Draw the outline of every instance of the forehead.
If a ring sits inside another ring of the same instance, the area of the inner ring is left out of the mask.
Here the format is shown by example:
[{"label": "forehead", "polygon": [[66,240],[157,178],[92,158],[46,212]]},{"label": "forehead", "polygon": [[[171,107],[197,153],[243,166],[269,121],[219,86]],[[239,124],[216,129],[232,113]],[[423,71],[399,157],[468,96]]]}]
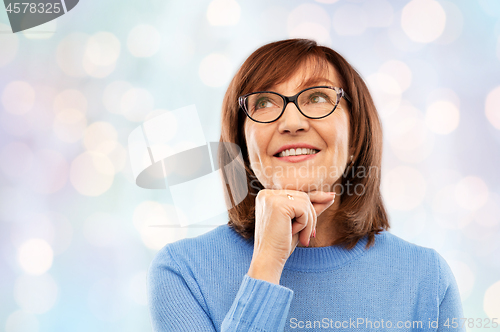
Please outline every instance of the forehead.
[{"label": "forehead", "polygon": [[308,60],[302,63],[294,72],[271,85],[266,88],[271,89],[283,84],[290,84],[292,88],[302,89],[316,85],[329,85],[339,87],[341,87],[341,82],[337,71],[333,65],[327,61],[315,59],[313,60]]}]

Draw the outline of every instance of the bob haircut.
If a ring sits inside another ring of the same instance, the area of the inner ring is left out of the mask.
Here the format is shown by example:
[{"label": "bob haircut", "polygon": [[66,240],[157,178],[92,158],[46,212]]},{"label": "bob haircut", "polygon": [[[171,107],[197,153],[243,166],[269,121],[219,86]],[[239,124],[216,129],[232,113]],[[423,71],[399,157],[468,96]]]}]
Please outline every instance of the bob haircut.
[{"label": "bob haircut", "polygon": [[[339,54],[328,47],[318,46],[315,41],[306,39],[288,39],[264,45],[251,54],[239,69],[230,83],[223,99],[221,118],[221,143],[227,142],[234,143],[241,149],[242,159],[237,152],[219,149],[218,157],[219,165],[228,165],[232,160],[235,167],[221,167],[222,177],[227,189],[225,199],[229,217],[228,225],[246,239],[253,238],[255,227],[255,198],[260,190],[264,188],[250,167],[244,129],[245,113],[239,108],[238,97],[250,92],[266,90],[275,85],[286,81],[293,76],[301,65],[312,63],[312,78],[320,77],[329,64],[333,65],[339,77],[341,86],[352,99],[349,109],[350,133],[349,142],[354,151],[354,157],[342,175],[341,188],[351,187],[359,190],[343,191],[340,196],[340,204],[333,219],[339,236],[333,244],[341,245],[347,249],[352,249],[362,237],[368,235],[367,249],[373,244],[377,233],[389,229],[389,222],[380,191],[380,173],[382,150],[382,129],[376,108],[365,83],[353,67]],[[246,185],[236,180],[246,177],[240,172],[245,172],[247,181]],[[237,197],[239,204],[232,204]]]}]

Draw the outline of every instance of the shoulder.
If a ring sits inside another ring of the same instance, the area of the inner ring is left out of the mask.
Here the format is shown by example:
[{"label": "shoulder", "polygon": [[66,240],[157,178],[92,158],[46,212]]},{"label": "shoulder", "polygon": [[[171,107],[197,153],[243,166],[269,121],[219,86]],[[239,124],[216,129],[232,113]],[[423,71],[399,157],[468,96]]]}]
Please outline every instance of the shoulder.
[{"label": "shoulder", "polygon": [[437,277],[443,264],[446,264],[443,258],[439,255],[435,249],[430,248],[418,245],[405,240],[387,231],[384,231],[376,235],[375,246],[374,244],[373,253],[378,255],[381,258],[408,269],[414,271],[415,273],[419,272],[431,274]]},{"label": "shoulder", "polygon": [[434,250],[437,262],[438,267],[439,281],[439,297],[441,301],[449,291],[458,293],[458,286],[455,278],[451,268],[445,258],[441,256],[438,252]]},{"label": "shoulder", "polygon": [[423,258],[436,259],[435,255],[438,253],[434,249],[422,246],[415,244],[403,239],[396,235],[387,231],[384,231],[376,235],[376,242],[380,248],[380,249],[392,251],[394,254],[405,255],[415,255]]},{"label": "shoulder", "polygon": [[377,235],[375,248],[402,265],[406,266],[416,274],[420,271],[435,282],[439,283],[439,296],[442,299],[448,288],[455,285],[456,283],[453,273],[449,265],[442,255],[438,253],[435,249],[422,246],[409,242],[391,233],[385,231]]}]

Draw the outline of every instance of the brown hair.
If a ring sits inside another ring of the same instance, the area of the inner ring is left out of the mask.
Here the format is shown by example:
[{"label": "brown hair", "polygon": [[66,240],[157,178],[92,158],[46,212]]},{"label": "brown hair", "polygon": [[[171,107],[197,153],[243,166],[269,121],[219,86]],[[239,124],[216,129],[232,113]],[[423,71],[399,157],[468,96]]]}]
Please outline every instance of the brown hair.
[{"label": "brown hair", "polygon": [[[228,225],[246,239],[253,237],[255,228],[255,198],[258,192],[264,188],[249,166],[248,152],[244,135],[244,123],[246,116],[239,108],[238,97],[249,92],[265,90],[273,85],[281,83],[291,78],[296,70],[308,60],[314,60],[315,66],[313,70],[315,75],[320,74],[325,65],[331,64],[337,71],[342,87],[352,99],[350,107],[350,143],[355,152],[351,165],[342,176],[342,188],[350,183],[354,188],[361,183],[364,192],[360,195],[355,193],[339,195],[341,200],[339,207],[335,212],[334,219],[339,236],[334,243],[352,249],[360,239],[368,235],[367,249],[373,244],[375,239],[374,235],[390,227],[388,218],[380,192],[380,173],[382,150],[382,130],[377,111],[366,85],[354,68],[339,54],[330,48],[317,45],[315,41],[306,39],[289,39],[266,44],[251,54],[239,69],[229,85],[223,100],[221,119],[221,133],[220,142],[231,142],[240,147],[243,159],[237,157],[237,153],[219,149],[219,165],[226,165],[230,162],[236,163],[236,167],[227,168],[221,167],[229,198],[225,197],[228,208],[229,221]],[[247,181],[245,185],[238,180],[238,172],[245,172]],[[366,175],[366,170],[376,169],[375,174]],[[241,202],[235,206],[233,198]],[[242,198],[248,189],[248,194]]]}]

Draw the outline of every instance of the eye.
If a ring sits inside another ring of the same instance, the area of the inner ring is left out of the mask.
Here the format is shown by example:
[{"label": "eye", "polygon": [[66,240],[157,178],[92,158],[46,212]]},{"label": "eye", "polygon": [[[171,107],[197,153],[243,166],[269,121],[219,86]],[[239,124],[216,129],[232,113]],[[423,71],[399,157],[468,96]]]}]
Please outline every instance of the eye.
[{"label": "eye", "polygon": [[324,103],[329,101],[329,98],[323,94],[319,93],[315,93],[311,95],[309,99],[311,103]]},{"label": "eye", "polygon": [[258,99],[256,103],[255,104],[255,109],[258,110],[258,109],[271,108],[276,106],[273,102],[273,101],[266,97],[265,97]]},{"label": "eye", "polygon": [[270,104],[269,100],[265,99],[261,99],[257,101],[256,108],[258,109],[263,108],[270,107],[271,102]]}]

